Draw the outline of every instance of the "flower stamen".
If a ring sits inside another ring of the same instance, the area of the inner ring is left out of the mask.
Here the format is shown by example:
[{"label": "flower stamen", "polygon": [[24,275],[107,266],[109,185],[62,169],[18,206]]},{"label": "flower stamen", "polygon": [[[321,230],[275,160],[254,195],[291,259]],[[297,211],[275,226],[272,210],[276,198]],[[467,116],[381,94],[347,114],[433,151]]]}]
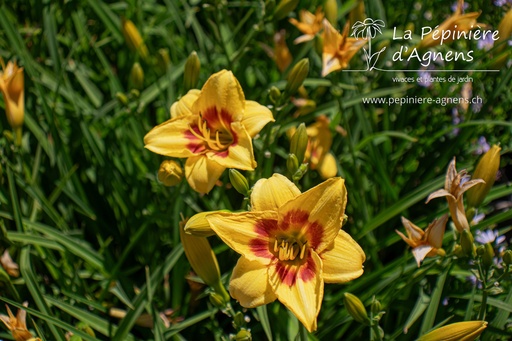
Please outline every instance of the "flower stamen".
[{"label": "flower stamen", "polygon": [[197,138],[202,141],[207,145],[209,149],[216,151],[222,151],[227,149],[231,144],[233,140],[229,133],[225,135],[225,132],[229,132],[224,122],[219,117],[222,127],[226,130],[215,130],[215,133],[213,135],[211,130],[208,126],[207,120],[203,119],[201,113],[198,117],[197,124],[196,123],[197,130],[189,124],[189,131]]},{"label": "flower stamen", "polygon": [[282,261],[291,261],[296,260],[298,255],[300,260],[304,259],[306,252],[307,242],[303,243],[297,240],[289,241],[282,238],[280,245],[279,244],[278,239],[275,239],[274,244],[274,253],[276,253],[279,260]]}]

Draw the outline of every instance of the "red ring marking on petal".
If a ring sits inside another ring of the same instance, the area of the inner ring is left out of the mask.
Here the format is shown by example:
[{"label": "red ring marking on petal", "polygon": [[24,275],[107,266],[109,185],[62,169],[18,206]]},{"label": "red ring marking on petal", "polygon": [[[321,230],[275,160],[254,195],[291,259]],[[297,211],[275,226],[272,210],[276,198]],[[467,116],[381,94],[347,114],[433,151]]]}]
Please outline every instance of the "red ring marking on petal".
[{"label": "red ring marking on petal", "polygon": [[255,227],[255,231],[260,237],[252,239],[249,243],[251,250],[256,256],[269,259],[275,257],[270,251],[270,247],[271,247],[269,238],[274,235],[277,228],[277,221],[269,219],[263,219],[257,221]]},{"label": "red ring marking on petal", "polygon": [[[205,151],[206,150],[205,143],[194,135],[190,130],[189,130],[184,133],[186,140],[187,138],[190,142],[186,146],[191,152],[195,154],[199,154]],[[199,135],[201,135],[199,129],[196,124],[195,126],[191,126],[191,130],[192,129]]]}]

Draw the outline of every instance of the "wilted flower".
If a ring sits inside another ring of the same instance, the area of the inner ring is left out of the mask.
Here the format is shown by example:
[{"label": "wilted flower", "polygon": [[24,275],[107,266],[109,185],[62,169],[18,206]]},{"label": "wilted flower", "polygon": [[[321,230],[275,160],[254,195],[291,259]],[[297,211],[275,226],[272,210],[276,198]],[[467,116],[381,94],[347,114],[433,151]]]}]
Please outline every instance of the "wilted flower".
[{"label": "wilted flower", "polygon": [[453,41],[455,36],[456,40],[460,32],[466,32],[478,26],[477,19],[481,12],[474,12],[463,14],[462,13],[464,9],[464,0],[458,0],[457,6],[455,12],[447,19],[440,24],[435,30],[442,32],[446,32],[450,31],[450,36],[446,40],[443,33],[437,35],[435,40],[433,37],[434,30],[430,32],[427,36],[422,39],[419,45],[419,48],[426,48],[442,44],[441,43],[441,37],[443,39],[442,43],[448,43]]},{"label": "wilted flower", "polygon": [[407,237],[399,231],[395,230],[398,235],[412,248],[412,252],[419,267],[425,257],[433,257],[437,255],[444,255],[445,253],[442,247],[442,242],[448,217],[447,215],[443,215],[440,219],[437,219],[430,223],[424,231],[407,219],[403,217],[401,218],[403,226],[406,228]]},{"label": "wilted flower", "polygon": [[476,339],[483,331],[487,325],[487,321],[466,321],[451,324],[438,328],[420,337],[417,341],[472,341]]},{"label": "wilted flower", "polygon": [[202,193],[208,193],[226,168],[232,168],[246,170],[252,170],[257,166],[253,153],[252,138],[269,122],[274,120],[272,114],[269,109],[253,101],[247,101],[238,81],[230,71],[223,70],[211,76],[200,91],[196,90],[191,90],[171,107],[171,119],[152,129],[144,138],[145,147],[156,153],[177,158],[187,158],[185,166],[185,175],[191,187],[196,191]]},{"label": "wilted flower", "polygon": [[299,17],[300,21],[294,18],[290,18],[289,21],[292,25],[296,26],[304,35],[300,36],[294,40],[294,43],[297,44],[308,41],[313,39],[318,32],[322,29],[322,22],[324,19],[324,14],[319,6],[314,14],[306,10],[301,10],[299,13]]},{"label": "wilted flower", "polygon": [[341,34],[330,24],[328,20],[324,19],[323,23],[324,27],[323,40],[323,44],[322,63],[323,61],[322,74],[323,77],[334,71],[348,68],[348,63],[361,47],[366,43],[366,39],[349,38],[348,35],[350,27],[349,23],[346,24]]},{"label": "wilted flower", "polygon": [[18,67],[16,62],[9,61],[6,67],[0,57],[0,61],[3,69],[0,73],[0,90],[4,98],[6,114],[9,125],[20,134],[24,119],[24,75],[23,68]]},{"label": "wilted flower", "polygon": [[[9,307],[6,305],[8,316],[0,314],[0,319],[6,326],[12,334],[15,341],[42,341],[38,338],[35,338],[28,330],[26,324],[26,311],[22,309],[18,309],[16,316],[14,316]],[[24,302],[23,305],[24,307],[28,307],[28,302]]]},{"label": "wilted flower", "polygon": [[345,232],[340,230],[344,215],[347,195],[343,178],[332,178],[303,193],[287,178],[279,174],[274,174],[270,179],[261,179],[254,185],[251,197],[252,211],[241,213],[217,213],[206,216],[212,228],[225,243],[241,255],[233,271],[229,289],[231,294],[243,307],[252,308],[269,303],[277,299],[293,312],[309,331],[314,331],[317,327],[316,319],[321,307],[324,283],[345,283],[362,275],[365,254],[358,244]]},{"label": "wilted flower", "polygon": [[431,199],[441,197],[446,197],[449,207],[451,217],[458,231],[461,232],[465,229],[469,231],[469,226],[464,207],[463,198],[462,194],[472,187],[480,183],[484,183],[484,180],[478,179],[468,180],[469,176],[465,169],[457,173],[456,168],[456,163],[455,158],[450,163],[446,175],[444,188],[431,193],[427,199],[426,203],[428,203]]},{"label": "wilted flower", "polygon": [[10,255],[8,250],[6,249],[2,255],[0,259],[0,263],[1,265],[10,276],[14,277],[18,277],[19,275],[19,268],[18,264],[13,261]]}]

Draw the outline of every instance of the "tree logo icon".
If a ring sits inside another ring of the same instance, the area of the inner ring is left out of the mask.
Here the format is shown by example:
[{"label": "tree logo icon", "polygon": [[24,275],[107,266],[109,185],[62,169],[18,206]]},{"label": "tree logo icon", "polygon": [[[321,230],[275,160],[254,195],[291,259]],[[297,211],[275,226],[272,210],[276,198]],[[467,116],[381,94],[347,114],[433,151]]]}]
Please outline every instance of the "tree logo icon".
[{"label": "tree logo icon", "polygon": [[383,47],[380,51],[378,51],[372,54],[371,49],[371,39],[375,37],[377,33],[382,34],[382,30],[381,29],[385,27],[384,21],[379,19],[378,20],[374,20],[370,18],[367,18],[363,21],[358,21],[353,24],[352,28],[353,32],[352,35],[357,39],[368,39],[368,52],[364,47],[363,49],[365,53],[367,62],[367,67],[366,71],[370,71],[374,69],[380,55],[387,47]]}]

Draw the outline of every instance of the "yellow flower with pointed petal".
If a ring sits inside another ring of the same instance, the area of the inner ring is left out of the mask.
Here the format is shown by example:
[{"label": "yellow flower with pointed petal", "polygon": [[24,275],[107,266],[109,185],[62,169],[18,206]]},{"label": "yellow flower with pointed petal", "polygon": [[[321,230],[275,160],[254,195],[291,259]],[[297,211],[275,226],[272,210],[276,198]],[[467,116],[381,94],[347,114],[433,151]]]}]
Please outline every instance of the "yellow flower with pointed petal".
[{"label": "yellow flower with pointed petal", "polygon": [[480,183],[485,183],[485,181],[481,179],[468,180],[469,176],[465,169],[457,173],[456,168],[456,163],[455,158],[450,162],[446,175],[444,188],[431,193],[427,199],[426,203],[428,203],[431,199],[441,197],[446,197],[449,207],[451,217],[458,231],[461,232],[465,229],[469,229],[469,225],[465,211],[462,194],[472,187]]},{"label": "yellow flower with pointed petal", "polygon": [[[477,19],[481,12],[474,12],[463,14],[462,13],[464,6],[464,0],[458,0],[457,6],[455,12],[438,26],[422,39],[418,47],[421,48],[427,48],[441,44],[441,37],[444,35],[443,32],[450,32],[450,37],[447,39],[442,38],[442,43],[448,43],[454,41],[453,36],[457,39],[457,36],[463,32],[467,32],[479,25],[484,26],[487,25],[477,23]],[[441,32],[441,34],[433,35],[435,31]]]},{"label": "yellow flower with pointed petal", "polygon": [[403,217],[401,218],[402,223],[406,230],[407,238],[404,234],[397,230],[394,231],[412,248],[413,254],[419,267],[425,257],[433,257],[437,255],[444,255],[445,253],[442,247],[442,242],[448,217],[448,215],[444,215],[439,219],[437,219],[430,223],[424,231],[407,219]]},{"label": "yellow flower with pointed petal", "polygon": [[14,62],[9,61],[6,67],[1,58],[0,61],[3,69],[0,73],[0,90],[4,96],[5,108],[8,122],[11,127],[19,132],[24,122],[24,75],[23,68],[21,68]]},{"label": "yellow flower with pointed petal", "polygon": [[229,288],[231,296],[238,300],[243,307],[252,308],[269,303],[277,299],[290,309],[309,331],[314,331],[317,327],[316,319],[321,307],[324,283],[345,283],[362,275],[365,255],[361,248],[341,227],[346,205],[347,195],[343,178],[332,178],[303,193],[287,178],[279,174],[274,174],[271,178],[261,179],[254,185],[251,197],[252,211],[241,213],[215,213],[206,217],[215,233],[229,246],[242,255],[234,268]]},{"label": "yellow flower with pointed petal", "polygon": [[319,6],[314,14],[306,10],[301,10],[299,13],[299,20],[292,18],[288,19],[290,23],[298,28],[304,34],[295,39],[293,43],[297,44],[312,40],[315,36],[322,28],[322,22],[324,19],[324,14],[321,8]]},{"label": "yellow flower with pointed petal", "polygon": [[338,32],[329,22],[328,20],[324,19],[323,23],[324,27],[323,40],[323,47],[322,60],[323,64],[322,71],[323,78],[331,72],[347,68],[349,63],[352,58],[362,46],[366,44],[367,39],[357,39],[348,37],[350,26],[347,21],[342,33]]},{"label": "yellow flower with pointed petal", "polygon": [[472,341],[478,338],[478,337],[484,330],[487,326],[487,321],[466,321],[464,322],[459,322],[450,324],[436,329],[420,337],[417,341]]},{"label": "yellow flower with pointed petal", "polygon": [[[19,309],[15,317],[9,308],[10,307],[6,305],[8,316],[0,314],[0,319],[6,326],[12,334],[15,341],[19,341],[40,340],[39,338],[34,338],[32,334],[28,330],[26,324],[26,311],[22,309]],[[22,306],[28,307],[28,302],[24,302]]]},{"label": "yellow flower with pointed petal", "polygon": [[176,103],[171,106],[171,119],[152,129],[144,138],[146,148],[159,154],[177,158],[187,158],[185,165],[185,176],[191,187],[196,191],[202,193],[208,193],[226,168],[232,168],[244,170],[252,170],[257,166],[253,154],[252,138],[269,122],[274,121],[271,111],[267,108],[254,101],[245,100],[244,94],[238,81],[230,71],[222,70],[209,78],[201,90],[191,90]]}]

